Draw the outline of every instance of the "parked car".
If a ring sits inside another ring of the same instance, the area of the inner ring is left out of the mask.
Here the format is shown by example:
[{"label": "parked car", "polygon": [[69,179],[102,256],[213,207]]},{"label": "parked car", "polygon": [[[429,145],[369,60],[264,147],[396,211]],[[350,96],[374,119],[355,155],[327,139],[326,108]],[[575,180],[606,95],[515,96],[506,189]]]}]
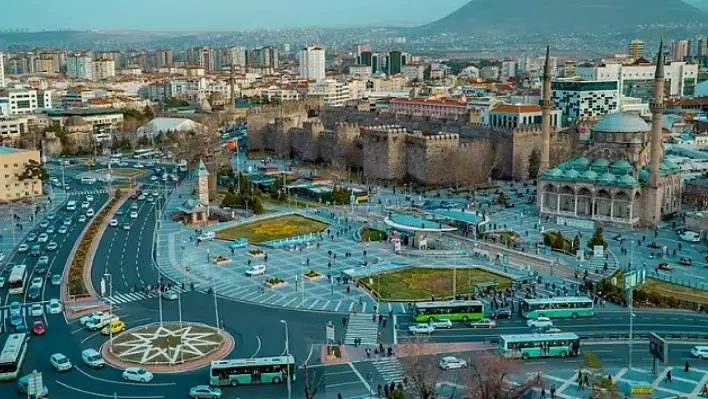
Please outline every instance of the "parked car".
[{"label": "parked car", "polygon": [[453,356],[446,356],[439,361],[439,365],[441,369],[446,370],[459,369],[466,368],[469,366],[465,360],[459,359]]},{"label": "parked car", "polygon": [[266,265],[262,264],[260,265],[255,265],[250,268],[246,270],[245,274],[250,277],[254,276],[263,275],[266,273]]},{"label": "parked car", "polygon": [[125,369],[122,375],[122,378],[127,381],[143,382],[144,383],[150,382],[155,377],[152,373],[142,368],[130,367]]},{"label": "parked car", "polygon": [[420,323],[409,327],[409,332],[415,335],[416,334],[431,334],[435,331],[434,327],[427,324]]},{"label": "parked car", "polygon": [[66,356],[60,353],[55,353],[50,356],[50,363],[54,369],[58,372],[62,372],[71,370],[74,367]]},{"label": "parked car", "polygon": [[488,318],[483,318],[476,321],[474,321],[470,322],[470,327],[475,328],[492,328],[496,327],[496,321],[493,320]]},{"label": "parked car", "polygon": [[692,264],[692,260],[690,257],[682,256],[681,255],[679,263],[682,265],[691,266]]},{"label": "parked car", "polygon": [[546,317],[539,317],[535,319],[531,319],[527,320],[527,326],[530,327],[536,328],[545,327],[552,327],[553,323],[550,318]]}]

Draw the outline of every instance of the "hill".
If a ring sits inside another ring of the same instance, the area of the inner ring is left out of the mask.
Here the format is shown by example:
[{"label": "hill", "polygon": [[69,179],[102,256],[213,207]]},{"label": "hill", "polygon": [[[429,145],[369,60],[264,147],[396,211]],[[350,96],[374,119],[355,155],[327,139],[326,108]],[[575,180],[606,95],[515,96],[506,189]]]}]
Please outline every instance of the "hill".
[{"label": "hill", "polygon": [[448,33],[467,36],[488,36],[572,34],[602,34],[627,31],[639,26],[655,25],[670,26],[691,23],[708,23],[708,13],[680,0],[508,0],[502,1],[472,0],[456,11],[441,19],[426,25],[413,29],[413,33],[424,35],[440,33]]}]

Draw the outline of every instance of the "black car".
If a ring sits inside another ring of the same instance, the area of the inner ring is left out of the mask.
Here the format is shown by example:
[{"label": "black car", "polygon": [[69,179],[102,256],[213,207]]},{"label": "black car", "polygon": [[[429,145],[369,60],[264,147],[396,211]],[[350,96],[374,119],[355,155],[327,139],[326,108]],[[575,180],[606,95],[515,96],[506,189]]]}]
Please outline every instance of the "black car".
[{"label": "black car", "polygon": [[47,272],[47,268],[44,266],[38,266],[34,269],[34,273],[38,275],[42,275],[46,273]]},{"label": "black car", "polygon": [[32,300],[40,299],[39,298],[41,294],[41,290],[40,287],[36,286],[31,286],[28,292],[28,298]]},{"label": "black car", "polygon": [[493,311],[491,315],[493,319],[497,319],[504,318],[511,319],[512,317],[512,311],[509,309],[497,309]]}]

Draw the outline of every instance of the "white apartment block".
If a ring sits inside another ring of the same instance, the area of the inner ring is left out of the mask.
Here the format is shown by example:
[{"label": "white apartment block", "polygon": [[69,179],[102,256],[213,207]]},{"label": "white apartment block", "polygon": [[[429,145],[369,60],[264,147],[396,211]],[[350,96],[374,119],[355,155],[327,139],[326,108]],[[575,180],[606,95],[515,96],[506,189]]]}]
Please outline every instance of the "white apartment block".
[{"label": "white apartment block", "polygon": [[268,100],[277,99],[281,101],[294,101],[300,99],[300,95],[298,91],[294,89],[288,89],[280,88],[276,86],[272,86],[261,90],[260,95],[268,98]]},{"label": "white apartment block", "polygon": [[349,67],[349,75],[353,77],[370,77],[372,74],[372,67],[367,65],[353,65]]},{"label": "white apartment block", "polygon": [[5,83],[4,64],[4,55],[1,51],[0,53],[0,88],[1,88],[5,87]]},{"label": "white apartment block", "polygon": [[507,78],[512,78],[516,77],[517,66],[516,62],[512,60],[513,61],[504,61],[502,62],[501,73],[502,77]]},{"label": "white apartment block", "polygon": [[[576,66],[574,74],[584,80],[613,81],[618,81],[618,98],[629,97],[639,98],[647,104],[653,97],[655,65],[641,59],[631,64],[609,64]],[[695,91],[698,74],[698,65],[684,62],[673,62],[665,65],[665,97],[682,97],[695,95]]]},{"label": "white apartment block", "polygon": [[401,71],[402,75],[410,81],[417,79],[419,82],[423,82],[424,78],[425,65],[416,63],[414,64],[407,64],[403,66]]},{"label": "white apartment block", "polygon": [[116,76],[115,61],[106,59],[101,60],[94,61],[91,63],[92,69],[92,79],[98,81],[107,79]]},{"label": "white apartment block", "polygon": [[19,139],[23,133],[24,134],[28,132],[28,119],[24,117],[20,117],[0,116],[0,142],[7,141],[13,141]]},{"label": "white apartment block", "polygon": [[[545,62],[545,56],[538,57],[527,57],[521,58],[516,61],[516,72],[519,73],[536,74],[540,75],[543,71],[543,69]],[[549,61],[551,69],[551,73],[552,77],[555,77],[558,66],[558,61],[557,57],[549,56]]]},{"label": "white apartment block", "polygon": [[87,55],[74,54],[66,57],[66,75],[69,77],[73,77],[82,79],[91,80],[92,78],[92,58]]},{"label": "white apartment block", "polygon": [[38,108],[37,91],[33,89],[23,88],[13,88],[11,89],[5,89],[5,91],[0,93],[0,103],[5,103],[8,105],[1,107],[7,110],[2,112],[3,115],[18,115],[31,114]]},{"label": "white apartment block", "polygon": [[302,78],[315,81],[324,80],[326,76],[325,71],[325,51],[323,47],[311,46],[303,49],[300,53],[300,60],[299,73]]},{"label": "white apartment block", "polygon": [[350,93],[348,83],[345,81],[328,79],[326,80],[322,80],[309,84],[307,93],[308,97],[321,97],[323,101],[323,105],[326,107],[343,107],[350,98]]},{"label": "white apartment block", "polygon": [[619,100],[616,81],[586,81],[571,79],[559,79],[552,82],[552,99],[554,103],[554,108],[559,109],[566,120],[577,120],[587,118],[600,116],[617,111],[619,106]]}]

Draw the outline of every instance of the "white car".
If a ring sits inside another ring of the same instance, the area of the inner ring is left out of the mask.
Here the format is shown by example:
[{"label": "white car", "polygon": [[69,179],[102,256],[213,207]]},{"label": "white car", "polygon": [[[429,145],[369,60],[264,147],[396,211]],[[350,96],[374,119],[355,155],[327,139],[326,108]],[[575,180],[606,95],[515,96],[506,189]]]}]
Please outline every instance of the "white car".
[{"label": "white car", "polygon": [[88,315],[84,316],[80,318],[80,323],[83,327],[84,326],[90,321],[96,317],[103,317],[108,312],[104,312],[98,311],[100,312],[94,312]]},{"label": "white car", "polygon": [[29,249],[29,248],[28,244],[22,243],[18,248],[18,252],[20,253],[24,253],[28,251]]},{"label": "white car", "polygon": [[37,240],[38,243],[44,243],[48,242],[49,238],[48,234],[47,233],[43,233],[41,234],[40,234]]},{"label": "white car", "polygon": [[43,278],[41,277],[36,277],[32,278],[30,286],[36,286],[41,288],[43,283]]},{"label": "white car", "polygon": [[439,363],[440,368],[444,370],[461,369],[469,367],[465,360],[459,359],[453,356],[446,356],[441,359]]},{"label": "white car", "polygon": [[88,209],[90,206],[89,202],[82,202],[81,207],[83,209]]},{"label": "white car", "polygon": [[130,214],[130,218],[133,219],[137,219],[138,217],[138,212],[131,212]]},{"label": "white car", "polygon": [[138,168],[144,168],[145,166],[141,163],[137,163],[133,165],[135,166],[133,167]]},{"label": "white car", "polygon": [[131,203],[130,209],[133,210],[138,210],[138,208],[139,208],[137,203],[133,203],[132,205]]},{"label": "white car", "polygon": [[78,219],[79,222],[86,222],[87,218],[86,215],[80,215]]},{"label": "white car", "polygon": [[93,217],[94,215],[94,210],[91,208],[89,208],[86,213],[86,216],[89,217]]},{"label": "white car", "polygon": [[530,327],[536,328],[545,327],[552,327],[553,323],[550,318],[546,317],[539,317],[536,319],[529,319],[527,322],[527,326]]},{"label": "white car", "polygon": [[50,241],[47,246],[46,249],[49,251],[53,251],[57,250],[58,246],[58,244],[54,241]]},{"label": "white car", "polygon": [[141,201],[146,199],[146,196],[142,194],[140,195],[139,195],[137,199]]},{"label": "white car", "polygon": [[431,334],[435,331],[434,327],[427,324],[420,323],[409,327],[409,332],[413,334]]},{"label": "white car", "polygon": [[109,226],[112,227],[117,227],[118,225],[118,221],[115,219],[111,219],[109,223]]},{"label": "white car", "polygon": [[695,232],[690,231],[686,230],[688,231],[684,231],[680,236],[680,239],[684,241],[695,243],[701,242],[700,241],[700,234]]},{"label": "white car", "polygon": [[475,321],[471,322],[470,325],[471,328],[491,328],[496,327],[496,323],[494,320],[487,318],[482,318],[482,319]]},{"label": "white car", "polygon": [[150,178],[151,181],[157,181],[158,179],[159,178],[155,175],[152,175]]},{"label": "white car", "polygon": [[68,232],[68,228],[64,225],[57,230],[57,233],[62,234],[67,234]]},{"label": "white car", "polygon": [[54,369],[58,372],[62,372],[71,370],[73,366],[69,360],[66,356],[60,353],[56,353],[51,355],[50,359],[50,363]]},{"label": "white car", "polygon": [[248,269],[245,273],[247,276],[251,276],[264,275],[266,272],[266,265],[262,264],[258,265],[255,265]]},{"label": "white car", "polygon": [[43,307],[41,303],[33,303],[30,307],[30,315],[33,317],[39,317],[43,316],[44,312]]},{"label": "white car", "polygon": [[445,328],[449,329],[453,327],[453,326],[452,322],[448,319],[441,319],[436,321],[434,320],[430,321],[428,324],[437,329],[440,328]]},{"label": "white car", "polygon": [[178,295],[176,291],[172,290],[169,290],[162,293],[162,297],[163,299],[173,301],[171,300],[176,300],[178,299]]},{"label": "white car", "polygon": [[152,373],[144,369],[135,367],[131,367],[125,369],[122,375],[123,379],[127,381],[143,382],[144,383],[150,382],[155,377]]},{"label": "white car", "polygon": [[708,346],[696,346],[691,349],[691,352],[692,356],[701,359],[708,359]]},{"label": "white car", "polygon": [[62,312],[63,308],[61,302],[57,299],[51,299],[47,305],[47,312],[50,314],[59,314]]},{"label": "white car", "polygon": [[86,197],[86,201],[91,202],[95,199],[94,198],[93,195],[87,195]]}]

